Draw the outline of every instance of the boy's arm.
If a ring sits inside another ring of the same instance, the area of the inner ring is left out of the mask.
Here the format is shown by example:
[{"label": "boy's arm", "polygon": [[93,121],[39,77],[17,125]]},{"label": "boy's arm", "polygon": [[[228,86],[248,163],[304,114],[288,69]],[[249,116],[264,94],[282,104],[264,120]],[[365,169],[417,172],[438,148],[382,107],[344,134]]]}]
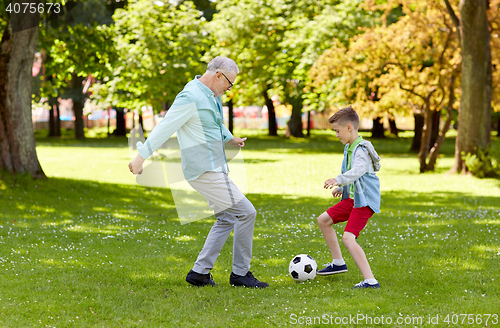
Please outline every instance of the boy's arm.
[{"label": "boy's arm", "polygon": [[351,183],[355,181],[369,170],[369,165],[371,165],[371,161],[369,156],[363,148],[358,147],[353,157],[352,163],[353,162],[351,169],[343,174],[338,175],[335,179],[340,187]]}]

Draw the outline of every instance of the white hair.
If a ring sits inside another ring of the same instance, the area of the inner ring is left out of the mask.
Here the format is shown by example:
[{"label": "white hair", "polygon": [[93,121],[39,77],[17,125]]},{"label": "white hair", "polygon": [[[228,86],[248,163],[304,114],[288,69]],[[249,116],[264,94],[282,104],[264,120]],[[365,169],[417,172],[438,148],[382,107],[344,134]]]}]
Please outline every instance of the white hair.
[{"label": "white hair", "polygon": [[213,72],[221,70],[227,73],[231,72],[235,72],[237,74],[239,73],[239,69],[235,62],[231,59],[226,57],[218,56],[217,56],[208,63],[207,70]]}]

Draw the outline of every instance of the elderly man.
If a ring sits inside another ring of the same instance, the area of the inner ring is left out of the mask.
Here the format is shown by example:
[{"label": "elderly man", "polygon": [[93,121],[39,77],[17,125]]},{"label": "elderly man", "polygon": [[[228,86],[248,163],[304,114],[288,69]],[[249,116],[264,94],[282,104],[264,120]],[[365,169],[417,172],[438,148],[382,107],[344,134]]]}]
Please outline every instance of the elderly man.
[{"label": "elderly man", "polygon": [[204,245],[191,271],[187,274],[186,281],[194,286],[216,286],[210,272],[229,234],[234,228],[233,247],[233,269],[229,279],[231,285],[259,288],[269,287],[267,283],[258,281],[249,270],[252,253],[253,232],[256,215],[256,210],[249,200],[244,196],[228,176],[228,167],[223,144],[228,143],[236,147],[243,147],[246,138],[235,138],[223,124],[223,116],[221,96],[232,87],[239,70],[234,61],[225,57],[217,57],[210,62],[204,75],[189,82],[178,95],[162,121],[155,127],[144,144],[138,143],[138,155],[129,164],[130,171],[135,174],[141,174],[143,162],[176,131],[180,145],[183,174],[190,185],[207,199],[208,203],[214,210],[216,221],[208,235]]}]

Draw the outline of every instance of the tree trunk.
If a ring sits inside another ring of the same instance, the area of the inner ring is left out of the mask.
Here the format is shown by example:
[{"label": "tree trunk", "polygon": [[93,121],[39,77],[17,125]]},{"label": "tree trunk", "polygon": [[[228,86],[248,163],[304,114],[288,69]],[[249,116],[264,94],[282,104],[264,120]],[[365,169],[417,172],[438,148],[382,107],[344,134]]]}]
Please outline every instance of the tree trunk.
[{"label": "tree trunk", "polygon": [[55,102],[56,100],[52,97],[50,97],[48,102],[50,107],[49,116],[49,132],[48,136],[51,137],[57,136],[56,135],[55,118],[55,114],[56,112],[54,108],[55,108]]},{"label": "tree trunk", "polygon": [[289,98],[292,106],[292,112],[290,120],[287,122],[290,132],[290,134],[295,137],[302,138],[304,137],[303,131],[302,116],[302,109],[303,105],[302,100],[300,96],[298,96]]},{"label": "tree trunk", "polygon": [[440,132],[440,128],[441,114],[439,111],[435,110],[436,111],[432,111],[432,128],[431,137],[429,145],[430,148],[435,144],[438,138]]},{"label": "tree trunk", "polygon": [[268,89],[266,88],[262,93],[265,100],[265,103],[268,110],[269,130],[269,136],[278,136],[277,129],[276,113],[272,99],[268,97]]},{"label": "tree trunk", "polygon": [[55,124],[55,132],[56,136],[61,137],[61,123],[60,114],[59,99],[56,99],[55,107],[56,111]]},{"label": "tree trunk", "polygon": [[[34,178],[46,178],[37,157],[34,132],[32,120],[31,98],[32,92],[32,66],[38,35],[39,14],[24,14],[22,12],[18,14],[12,13],[1,40],[0,49],[0,170],[6,170],[12,174],[19,173],[28,173]],[[12,0],[12,4],[21,2]]]},{"label": "tree trunk", "polygon": [[462,154],[476,154],[478,148],[483,149],[490,145],[491,123],[492,77],[490,36],[486,11],[488,6],[488,0],[461,0],[460,5],[460,12],[459,31],[461,32],[462,76],[461,82],[462,92],[459,114],[459,123],[455,151],[455,163],[451,171],[459,173],[467,171]]},{"label": "tree trunk", "polygon": [[61,135],[61,126],[60,119],[59,106],[59,102],[57,98],[51,97],[49,100],[49,104],[51,108],[50,110],[49,117],[49,137],[60,137]]},{"label": "tree trunk", "polygon": [[116,128],[113,134],[117,136],[126,136],[125,117],[124,108],[116,108]]},{"label": "tree trunk", "polygon": [[417,152],[420,150],[420,146],[422,138],[423,129],[424,123],[424,115],[421,114],[423,113],[419,113],[415,112],[413,116],[414,116],[414,135],[412,145],[410,151],[411,152]]},{"label": "tree trunk", "polygon": [[372,138],[385,138],[384,131],[385,133],[385,130],[382,121],[381,123],[382,118],[380,117],[376,117],[378,118],[373,119],[372,136]]},{"label": "tree trunk", "polygon": [[497,136],[499,136],[500,138],[500,117],[497,122]]},{"label": "tree trunk", "polygon": [[427,156],[429,152],[429,146],[431,138],[432,133],[433,119],[433,113],[430,109],[430,97],[428,97],[425,102],[424,113],[424,123],[423,132],[421,138],[422,138],[419,152],[418,157],[420,164],[420,173],[425,173],[427,167],[426,162]]},{"label": "tree trunk", "polygon": [[[111,127],[111,107],[112,106],[108,107],[107,111],[108,115],[107,124],[107,137],[109,138],[111,135],[110,129]],[[87,121],[87,129],[88,127],[88,119]]]},{"label": "tree trunk", "polygon": [[74,98],[73,101],[73,106],[75,118],[75,138],[78,139],[83,139],[85,138],[84,131],[83,108],[83,99]]},{"label": "tree trunk", "polygon": [[231,133],[232,134],[233,134],[234,124],[234,106],[233,99],[231,98],[228,103],[228,128]]},{"label": "tree trunk", "polygon": [[396,136],[397,138],[399,131],[396,125],[396,121],[393,119],[389,119],[389,123],[390,133]]},{"label": "tree trunk", "polygon": [[84,107],[85,97],[83,94],[83,85],[84,78],[79,76],[78,77],[76,73],[72,73],[72,78],[71,87],[69,93],[71,94],[71,98],[73,102],[73,107],[75,118],[75,139],[85,139],[84,130],[83,109]]},{"label": "tree trunk", "polygon": [[446,134],[450,128],[453,116],[453,107],[455,100],[455,87],[456,75],[454,71],[450,80],[449,89],[449,99],[447,109],[447,118],[444,125],[442,130],[439,135],[429,154],[429,160],[427,166],[427,171],[434,171],[438,155],[439,155],[441,146],[445,139]]},{"label": "tree trunk", "polygon": [[145,132],[144,128],[144,124],[143,115],[142,111],[139,111],[139,116],[138,114],[139,118],[138,116],[139,120],[139,124],[143,132],[144,130]]},{"label": "tree trunk", "polygon": [[310,109],[307,113],[307,135],[308,139],[310,137],[311,123],[311,112]]}]

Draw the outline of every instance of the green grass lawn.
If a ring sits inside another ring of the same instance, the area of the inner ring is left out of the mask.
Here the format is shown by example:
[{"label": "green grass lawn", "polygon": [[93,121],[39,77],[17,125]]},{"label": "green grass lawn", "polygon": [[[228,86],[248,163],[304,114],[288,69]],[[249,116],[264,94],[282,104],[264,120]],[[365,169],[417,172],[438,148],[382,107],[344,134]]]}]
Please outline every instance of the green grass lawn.
[{"label": "green grass lawn", "polygon": [[[188,285],[184,279],[194,262],[214,221],[214,216],[185,225],[180,224],[169,189],[138,186],[126,167],[131,157],[125,138],[91,138],[79,141],[70,138],[52,139],[37,136],[37,153],[48,180],[32,181],[24,177],[0,176],[0,327],[214,327],[321,326],[326,323],[347,327],[439,327],[500,326],[500,180],[446,174],[453,163],[454,140],[446,140],[436,173],[419,174],[416,155],[407,153],[411,138],[372,140],[382,158],[381,183],[383,211],[372,218],[358,240],[368,256],[373,272],[383,288],[376,290],[350,290],[362,277],[345,248],[340,245],[350,272],[297,284],[288,274],[288,264],[295,254],[306,253],[314,257],[320,267],[331,260],[315,218],[336,202],[322,182],[339,174],[343,147],[331,131],[314,131],[310,139],[270,138],[262,131],[236,131],[235,135],[249,137],[243,152],[248,179],[248,196],[258,211],[254,237],[252,270],[259,279],[269,282],[270,287],[263,290],[236,288],[229,285],[232,259],[232,236],[227,242],[212,272],[218,288],[198,288]],[[500,139],[493,138],[493,147],[500,147]],[[344,225],[339,225],[336,232],[342,233]]]}]

